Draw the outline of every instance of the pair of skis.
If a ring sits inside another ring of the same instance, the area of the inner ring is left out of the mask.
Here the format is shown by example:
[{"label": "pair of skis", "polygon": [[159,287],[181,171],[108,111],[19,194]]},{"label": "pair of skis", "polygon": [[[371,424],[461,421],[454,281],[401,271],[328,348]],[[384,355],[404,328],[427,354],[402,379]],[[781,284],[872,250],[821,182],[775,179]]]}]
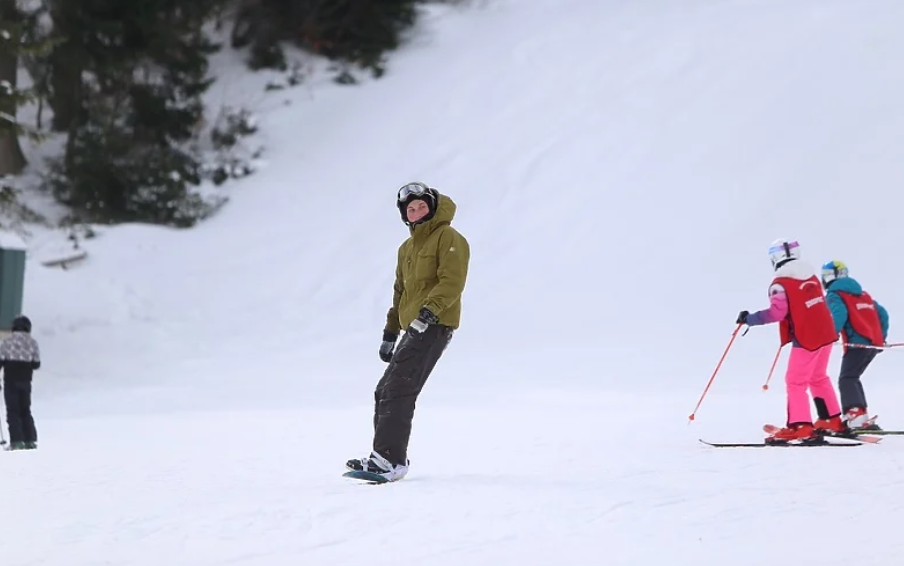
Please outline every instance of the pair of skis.
[{"label": "pair of skis", "polygon": [[[807,447],[846,447],[859,446],[865,443],[876,444],[880,442],[884,436],[904,435],[904,431],[874,430],[858,431],[843,435],[839,434],[826,435],[822,438],[798,442],[774,444],[768,444],[764,442],[742,443],[718,443],[699,439],[700,442],[709,446],[719,448],[757,448],[774,447],[778,448]],[[767,424],[762,429],[768,434],[773,434],[779,430],[778,426]],[[838,438],[843,441],[833,441]]]}]

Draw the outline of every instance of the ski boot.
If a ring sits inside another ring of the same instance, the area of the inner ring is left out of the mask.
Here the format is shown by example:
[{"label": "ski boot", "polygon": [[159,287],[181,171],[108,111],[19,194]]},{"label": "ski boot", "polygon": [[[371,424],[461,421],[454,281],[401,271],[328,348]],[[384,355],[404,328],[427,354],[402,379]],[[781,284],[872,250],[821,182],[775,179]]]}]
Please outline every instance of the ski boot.
[{"label": "ski boot", "polygon": [[876,417],[870,417],[866,408],[854,407],[845,412],[844,418],[849,428],[854,432],[869,431],[882,431],[881,427],[875,423]]},{"label": "ski boot", "polygon": [[764,440],[766,444],[774,445],[795,444],[822,444],[826,442],[811,423],[795,423],[779,430]]},{"label": "ski boot", "polygon": [[852,438],[854,435],[846,423],[842,419],[840,415],[836,415],[827,419],[819,419],[813,424],[818,434],[839,437]]},{"label": "ski boot", "polygon": [[847,422],[843,419],[841,415],[837,415],[826,419],[819,419],[814,423],[814,427],[819,435],[830,436],[843,438],[856,439],[857,433],[849,427]]},{"label": "ski boot", "polygon": [[385,458],[377,452],[372,452],[369,456],[362,458],[349,460],[346,464],[346,469],[354,471],[364,471],[380,475],[389,481],[398,481],[406,476],[409,468],[410,460],[403,464],[393,465]]}]

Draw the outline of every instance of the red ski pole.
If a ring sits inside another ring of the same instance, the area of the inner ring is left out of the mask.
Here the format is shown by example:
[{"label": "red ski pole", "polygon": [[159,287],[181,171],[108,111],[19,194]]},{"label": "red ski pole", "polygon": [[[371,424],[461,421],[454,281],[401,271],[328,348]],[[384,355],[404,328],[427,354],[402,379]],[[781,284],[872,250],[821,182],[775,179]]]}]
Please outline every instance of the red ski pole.
[{"label": "red ski pole", "polygon": [[695,421],[695,415],[703,401],[730,349],[743,323],[739,323],[733,333],[727,347],[726,348],[702,394],[693,412],[689,417],[689,421]]},{"label": "red ski pole", "polygon": [[783,345],[780,345],[777,352],[770,370],[766,381],[762,387],[764,391],[768,390],[769,382],[773,374],[783,348]]}]

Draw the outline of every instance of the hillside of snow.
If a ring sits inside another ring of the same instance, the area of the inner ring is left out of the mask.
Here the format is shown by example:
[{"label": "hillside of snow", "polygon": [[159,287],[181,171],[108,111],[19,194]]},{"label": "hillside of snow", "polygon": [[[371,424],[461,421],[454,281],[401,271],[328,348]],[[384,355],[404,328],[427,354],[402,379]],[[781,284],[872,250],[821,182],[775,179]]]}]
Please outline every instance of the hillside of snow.
[{"label": "hillside of snow", "polygon": [[[4,566],[216,566],[459,564],[721,565],[895,563],[904,547],[892,533],[904,496],[904,439],[842,450],[712,450],[696,440],[757,441],[764,423],[784,424],[783,355],[767,393],[761,389],[779,343],[776,328],[756,328],[736,341],[692,425],[688,417],[729,341],[738,311],[764,308],[772,273],[766,249],[778,237],[798,239],[813,266],[838,258],[891,313],[890,341],[904,341],[896,322],[904,304],[899,288],[904,139],[903,3],[892,0],[610,0],[496,0],[427,8],[406,45],[391,57],[386,76],[350,88],[332,83],[322,67],[299,88],[264,93],[267,76],[242,70],[242,54],[226,51],[215,58],[218,80],[210,101],[250,106],[259,119],[265,164],[254,175],[225,189],[232,200],[216,217],[188,231],[136,225],[96,228],[87,260],[67,271],[42,267],[37,257],[60,236],[35,229],[26,276],[25,311],[33,320],[44,360],[33,392],[40,450],[0,457],[0,563]],[[421,179],[453,198],[459,209],[453,223],[471,242],[471,262],[460,328],[419,399],[410,449],[411,473],[399,484],[371,488],[340,477],[346,460],[369,452],[374,387],[385,366],[377,356],[399,245],[408,234],[393,201],[399,185]],[[904,352],[881,354],[863,379],[872,408],[885,428],[902,429]],[[829,366],[835,381],[841,350]]]}]

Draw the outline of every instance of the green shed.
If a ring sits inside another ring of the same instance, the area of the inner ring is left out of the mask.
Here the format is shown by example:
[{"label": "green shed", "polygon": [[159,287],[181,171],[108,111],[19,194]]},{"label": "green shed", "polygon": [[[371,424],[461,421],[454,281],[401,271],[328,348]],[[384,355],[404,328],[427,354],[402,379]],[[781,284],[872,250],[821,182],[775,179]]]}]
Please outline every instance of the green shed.
[{"label": "green shed", "polygon": [[0,231],[0,331],[11,331],[13,319],[23,312],[24,281],[27,245],[16,233]]}]

